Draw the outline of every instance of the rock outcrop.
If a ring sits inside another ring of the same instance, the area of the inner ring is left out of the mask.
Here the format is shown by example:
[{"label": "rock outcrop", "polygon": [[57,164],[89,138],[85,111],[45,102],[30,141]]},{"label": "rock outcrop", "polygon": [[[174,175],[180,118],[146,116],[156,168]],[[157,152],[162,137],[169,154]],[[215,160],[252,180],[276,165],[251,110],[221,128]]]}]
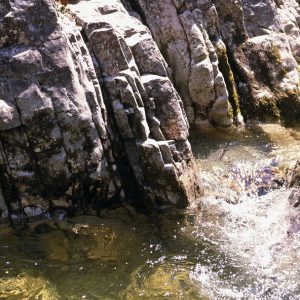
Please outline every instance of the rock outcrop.
[{"label": "rock outcrop", "polygon": [[144,18],[171,69],[172,78],[183,100],[190,123],[198,127],[203,127],[208,120],[213,124],[226,126],[233,122],[242,123],[241,112],[245,120],[275,120],[282,119],[288,122],[299,120],[300,111],[299,75],[300,23],[299,15],[300,9],[299,4],[294,0],[267,1],[231,0],[227,1],[217,0],[167,0],[159,3],[146,0],[130,0]]},{"label": "rock outcrop", "polygon": [[20,222],[53,216],[62,217],[65,211],[72,212],[95,210],[126,200],[137,206],[150,209],[181,208],[203,193],[193,161],[193,157],[188,138],[190,127],[201,129],[213,126],[235,126],[249,120],[298,120],[300,115],[299,75],[300,47],[300,29],[299,4],[294,0],[251,1],[247,0],[169,0],[161,1],[139,0],[96,0],[60,1],[63,5],[53,0],[2,0],[0,7],[0,222]]},{"label": "rock outcrop", "polygon": [[82,33],[70,19],[58,14],[54,2],[50,0],[6,1],[1,4],[0,26],[1,38],[0,60],[1,64],[0,89],[0,166],[1,188],[0,199],[1,223],[10,219],[15,223],[47,217],[57,209],[73,212],[94,209],[98,210],[104,205],[110,205],[125,198],[136,205],[153,209],[173,206],[183,208],[188,204],[188,200],[198,197],[202,192],[193,163],[192,153],[188,140],[188,124],[180,98],[167,75],[166,64],[148,30],[137,19],[131,18],[123,6],[117,1],[107,5],[105,1],[83,2],[72,8],[75,18],[82,26]]}]

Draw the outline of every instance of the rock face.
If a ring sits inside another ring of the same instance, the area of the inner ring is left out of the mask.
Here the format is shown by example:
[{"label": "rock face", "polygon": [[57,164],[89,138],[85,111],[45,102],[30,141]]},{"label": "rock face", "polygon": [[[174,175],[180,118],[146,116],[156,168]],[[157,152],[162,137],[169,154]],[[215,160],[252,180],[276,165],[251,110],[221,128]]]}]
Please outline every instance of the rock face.
[{"label": "rock face", "polygon": [[199,197],[202,193],[188,138],[190,127],[199,128],[239,125],[245,120],[259,119],[264,120],[281,118],[288,121],[297,120],[300,115],[299,81],[300,33],[299,4],[294,0],[270,0],[266,1],[232,0],[227,1],[213,0],[167,0],[161,1],[139,0],[99,0],[61,1],[66,7],[51,0],[2,0],[0,7],[0,222],[29,220],[64,215],[63,211],[75,212],[96,209],[125,200],[148,209],[187,206],[189,200]]},{"label": "rock face", "polygon": [[66,209],[70,211],[85,211],[114,203],[124,198],[138,205],[149,208],[185,207],[189,200],[197,197],[202,193],[193,164],[193,157],[188,140],[188,124],[181,100],[167,75],[166,64],[148,30],[136,19],[131,17],[118,0],[108,5],[103,1],[83,2],[71,8],[73,15],[82,26],[82,33],[71,20],[58,14],[54,2],[50,0],[23,1],[23,0],[1,2],[0,29],[1,34],[0,51],[1,72],[0,79],[0,176],[1,180],[0,199],[1,223],[10,219],[14,222],[50,217],[49,213],[57,209]]},{"label": "rock face", "polygon": [[198,127],[203,127],[205,122],[209,121],[214,124],[227,126],[233,121],[237,123],[241,122],[240,111],[245,120],[253,119],[266,120],[282,119],[289,121],[300,119],[300,95],[299,90],[300,12],[299,3],[294,0],[269,0],[265,1],[253,0],[169,0],[157,2],[146,0],[130,0],[144,18],[171,69],[171,73],[175,85],[183,100],[190,123]]},{"label": "rock face", "polygon": [[[217,50],[225,51],[225,46],[221,40],[217,41],[210,40],[203,14],[202,4],[196,4],[196,1],[174,1],[170,0],[157,2],[144,0],[137,0],[136,5],[141,13],[145,18],[147,24],[152,32],[154,38],[157,43],[170,67],[170,75],[184,102],[188,118],[190,123],[199,127],[204,126],[209,120],[215,124],[227,126],[233,123],[233,116],[225,81],[223,76],[218,67],[218,59]],[[217,31],[217,16],[216,11],[211,11],[209,29],[213,31]],[[213,43],[218,46],[215,48]]]}]

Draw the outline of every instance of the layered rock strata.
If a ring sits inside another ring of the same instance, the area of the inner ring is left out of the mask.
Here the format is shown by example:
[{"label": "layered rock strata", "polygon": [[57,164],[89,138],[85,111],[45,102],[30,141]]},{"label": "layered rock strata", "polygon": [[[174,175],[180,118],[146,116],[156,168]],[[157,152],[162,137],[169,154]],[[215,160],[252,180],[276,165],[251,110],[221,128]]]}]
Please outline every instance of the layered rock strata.
[{"label": "layered rock strata", "polygon": [[143,17],[171,69],[174,82],[183,100],[190,123],[201,128],[207,120],[216,125],[227,125],[233,122],[242,123],[240,110],[245,120],[273,120],[298,121],[300,114],[299,71],[299,62],[300,40],[299,36],[300,12],[299,4],[294,0],[270,0],[266,1],[232,0],[227,1],[217,0],[169,0],[158,2],[146,0],[130,0],[134,7]]},{"label": "layered rock strata", "polygon": [[0,12],[0,60],[1,64],[0,85],[0,200],[1,222],[19,222],[47,217],[55,210],[82,211],[96,210],[125,198],[141,206],[150,208],[185,207],[189,200],[202,194],[197,176],[193,167],[193,158],[188,140],[188,125],[180,98],[166,74],[166,65],[147,29],[137,20],[130,17],[125,9],[117,2],[107,6],[104,1],[85,2],[84,14],[74,13],[75,17],[82,22],[82,34],[70,19],[58,15],[54,2],[50,0],[40,0],[28,1],[2,1]]}]

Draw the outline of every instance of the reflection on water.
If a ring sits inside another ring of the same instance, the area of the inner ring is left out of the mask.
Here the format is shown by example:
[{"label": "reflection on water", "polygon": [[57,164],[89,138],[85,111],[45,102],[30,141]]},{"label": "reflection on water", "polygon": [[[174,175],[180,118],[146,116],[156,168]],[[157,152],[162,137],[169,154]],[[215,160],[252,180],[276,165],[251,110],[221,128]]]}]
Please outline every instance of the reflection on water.
[{"label": "reflection on water", "polygon": [[285,186],[283,178],[288,167],[294,164],[300,153],[300,131],[296,129],[284,129],[277,125],[265,125],[262,131],[247,131],[230,134],[219,133],[193,137],[192,142],[195,154],[198,159],[199,169],[208,195],[194,204],[181,216],[166,215],[156,216],[146,216],[127,207],[108,212],[102,210],[100,218],[90,216],[78,217],[68,222],[61,222],[31,225],[14,233],[8,229],[0,228],[0,299],[188,299],[300,299],[300,269],[297,265],[300,257],[300,239],[296,236],[288,237],[286,233],[288,225],[285,215],[287,198],[290,192]]},{"label": "reflection on water", "polygon": [[196,263],[201,261],[198,250],[198,242],[189,240],[181,232],[181,228],[185,222],[185,216],[179,217],[157,218],[145,216],[134,212],[128,208],[122,208],[112,212],[102,212],[103,217],[99,219],[94,217],[77,217],[70,223],[60,223],[44,225],[40,225],[24,230],[17,235],[3,234],[0,241],[1,276],[0,285],[0,299],[152,299],[160,299],[164,297],[171,299],[202,299],[199,289],[188,279]]}]

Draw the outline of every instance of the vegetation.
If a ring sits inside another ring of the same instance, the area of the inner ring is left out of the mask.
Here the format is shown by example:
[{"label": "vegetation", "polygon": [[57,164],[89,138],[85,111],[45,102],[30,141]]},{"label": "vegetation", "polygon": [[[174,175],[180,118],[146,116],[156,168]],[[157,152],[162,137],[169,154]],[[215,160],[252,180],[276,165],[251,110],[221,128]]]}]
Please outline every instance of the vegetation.
[{"label": "vegetation", "polygon": [[273,45],[272,45],[270,53],[270,57],[273,62],[277,65],[281,65],[282,64],[282,60],[281,57],[280,52],[277,46]]},{"label": "vegetation", "polygon": [[229,101],[231,105],[231,107],[228,112],[228,116],[231,117],[236,117],[237,115],[240,111],[239,99],[235,83],[234,77],[228,58],[227,53],[225,48],[220,48],[220,47],[216,49],[217,51],[218,58],[219,62],[219,68],[224,77],[226,84],[229,96]]},{"label": "vegetation", "polygon": [[280,111],[277,105],[277,103],[276,99],[272,98],[264,97],[258,103],[256,109],[257,112],[255,113],[261,118],[268,118],[268,117],[272,119],[279,120],[280,118]]}]

